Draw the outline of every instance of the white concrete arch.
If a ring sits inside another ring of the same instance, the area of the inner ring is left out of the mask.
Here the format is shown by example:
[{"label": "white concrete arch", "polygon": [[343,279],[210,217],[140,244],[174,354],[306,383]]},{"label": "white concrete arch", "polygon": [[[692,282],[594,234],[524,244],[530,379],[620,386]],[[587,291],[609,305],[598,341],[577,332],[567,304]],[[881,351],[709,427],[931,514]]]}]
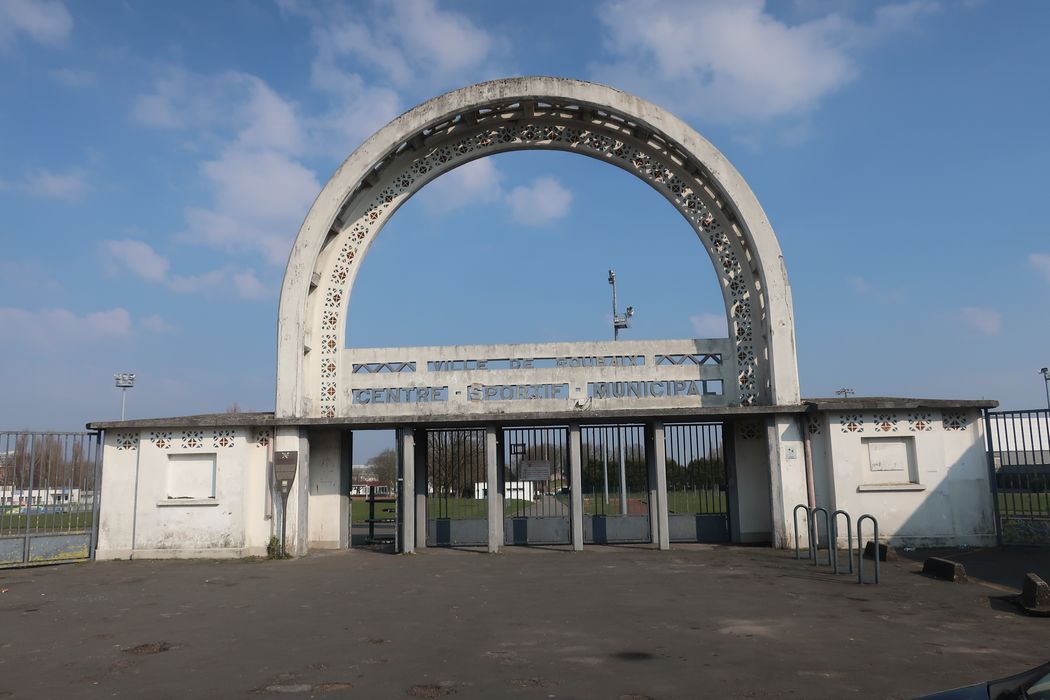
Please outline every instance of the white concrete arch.
[{"label": "white concrete arch", "polygon": [[722,287],[739,383],[733,390],[733,405],[798,404],[799,392],[791,295],[780,247],[767,218],[746,182],[718,150],[682,121],[649,102],[603,85],[559,78],[535,77],[489,81],[441,95],[406,112],[370,137],[336,171],[311,207],[292,249],[282,287],[279,314],[276,416],[334,419],[349,415],[350,370],[339,366],[339,355],[345,344],[345,314],[356,273],[372,241],[400,205],[434,178],[473,159],[511,150],[546,149],[580,153],[622,167],[658,190],[691,224],[711,258]]}]

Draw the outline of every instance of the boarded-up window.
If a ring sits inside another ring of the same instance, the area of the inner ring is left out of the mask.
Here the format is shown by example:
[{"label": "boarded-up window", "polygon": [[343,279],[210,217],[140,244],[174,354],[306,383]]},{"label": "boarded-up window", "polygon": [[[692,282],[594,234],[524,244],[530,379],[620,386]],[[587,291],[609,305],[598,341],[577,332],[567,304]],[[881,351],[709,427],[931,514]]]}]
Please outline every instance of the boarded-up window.
[{"label": "boarded-up window", "polygon": [[866,464],[861,483],[876,484],[905,484],[918,482],[915,460],[914,437],[871,437],[862,439],[862,449]]},{"label": "boarded-up window", "polygon": [[168,456],[167,475],[167,498],[172,499],[203,499],[215,497],[215,474],[216,454],[172,454]]}]

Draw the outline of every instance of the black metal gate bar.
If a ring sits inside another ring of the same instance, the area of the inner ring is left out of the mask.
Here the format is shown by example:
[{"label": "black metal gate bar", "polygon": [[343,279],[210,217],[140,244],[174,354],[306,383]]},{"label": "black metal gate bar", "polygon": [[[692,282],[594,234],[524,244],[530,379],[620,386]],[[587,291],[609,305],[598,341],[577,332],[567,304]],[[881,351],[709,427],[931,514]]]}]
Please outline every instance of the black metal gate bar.
[{"label": "black metal gate bar", "polygon": [[569,544],[571,540],[571,516],[570,479],[567,456],[567,428],[563,426],[551,427],[511,427],[503,430],[503,471],[501,480],[505,507],[504,543],[513,545],[536,544]]},{"label": "black metal gate bar", "polygon": [[994,470],[996,507],[1000,539],[1007,544],[1050,544],[1050,409],[987,412],[986,427],[990,463]]},{"label": "black metal gate bar", "polygon": [[649,484],[649,477],[645,446],[645,425],[601,425],[581,427],[582,461],[581,465],[584,526],[584,542],[601,544],[651,542]]},{"label": "black metal gate bar", "polygon": [[427,431],[426,470],[427,482],[427,546],[478,546],[487,544],[488,486],[486,472],[485,429],[433,429]]},{"label": "black metal gate bar", "polygon": [[98,481],[101,464],[100,433],[21,432],[0,432],[0,567],[82,560],[93,556],[96,537],[98,501],[95,485]]},{"label": "black metal gate bar", "polygon": [[670,541],[723,542],[729,541],[727,477],[724,451],[722,423],[665,424],[665,460],[668,495],[667,493]]}]

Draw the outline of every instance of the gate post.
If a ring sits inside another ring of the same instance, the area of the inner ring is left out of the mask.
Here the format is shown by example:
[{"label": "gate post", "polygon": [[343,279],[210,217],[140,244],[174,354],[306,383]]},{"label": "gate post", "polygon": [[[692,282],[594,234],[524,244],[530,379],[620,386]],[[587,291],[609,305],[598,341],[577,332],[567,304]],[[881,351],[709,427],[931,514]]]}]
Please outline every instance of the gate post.
[{"label": "gate post", "polygon": [[488,553],[500,553],[504,538],[503,528],[504,516],[503,500],[498,470],[498,446],[497,435],[498,427],[486,425],[485,440],[485,457],[487,488],[488,534]]},{"label": "gate post", "polygon": [[670,550],[666,466],[666,450],[664,424],[660,422],[647,423],[646,428],[651,446],[649,451],[650,456],[648,461],[650,490],[650,517],[652,542],[657,545],[660,550]]},{"label": "gate post", "polygon": [[570,473],[570,495],[571,503],[570,510],[572,547],[574,551],[583,551],[583,510],[582,487],[582,457],[581,432],[579,424],[569,424],[568,429],[568,457]]},{"label": "gate post", "polygon": [[400,552],[408,554],[415,551],[416,522],[415,503],[415,460],[414,431],[408,428],[403,428],[398,430],[400,478],[400,487],[398,491],[398,508],[401,524]]},{"label": "gate post", "polygon": [[416,527],[414,544],[417,549],[422,549],[426,547],[427,539],[427,499],[429,487],[427,473],[427,433],[425,429],[414,429],[414,466],[415,470],[414,479],[415,487],[413,501]]}]

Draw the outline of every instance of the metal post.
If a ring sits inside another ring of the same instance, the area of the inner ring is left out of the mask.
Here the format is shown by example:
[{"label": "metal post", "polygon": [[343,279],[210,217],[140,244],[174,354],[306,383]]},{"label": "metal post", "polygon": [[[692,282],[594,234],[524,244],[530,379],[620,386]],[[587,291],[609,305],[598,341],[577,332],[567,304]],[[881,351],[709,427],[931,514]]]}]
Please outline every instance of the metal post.
[{"label": "metal post", "polygon": [[800,542],[798,534],[797,514],[800,508],[806,512],[807,534],[807,545],[811,546],[811,539],[810,529],[812,520],[809,506],[802,504],[797,504],[793,510],[793,522],[795,546],[795,556],[796,560],[800,559]]},{"label": "metal post", "polygon": [[834,573],[839,573],[837,550],[838,526],[838,516],[841,515],[846,518],[847,532],[847,551],[849,567],[848,572],[853,574],[852,549],[852,532],[851,519],[848,513],[843,510],[836,510],[832,515],[832,531],[831,540],[833,556],[832,564]]},{"label": "metal post", "polygon": [[[813,550],[814,551],[813,562],[815,566],[819,563],[818,549],[819,539],[819,523],[817,519],[817,514],[822,512],[824,517],[825,531],[830,541],[831,539],[831,532],[830,519],[828,511],[821,507],[812,509],[813,524],[815,536]],[[833,544],[828,544],[832,549],[829,549],[829,565],[832,564],[832,555]]]},{"label": "metal post", "polygon": [[[604,503],[607,507],[609,503],[608,463],[608,437],[609,431],[605,428],[601,428],[602,442],[603,470],[603,487]],[[605,512],[603,508],[603,514]]]},{"label": "metal post", "polygon": [[22,563],[28,563],[30,551],[30,532],[32,528],[33,499],[36,461],[37,436],[35,434],[30,437],[28,450],[30,465],[28,487],[28,496],[26,510],[26,521],[25,538],[23,544],[23,558]]},{"label": "metal post", "polygon": [[427,433],[425,429],[416,429],[414,438],[415,448],[414,462],[415,472],[415,482],[414,504],[416,528],[415,539],[415,545],[416,549],[426,548],[427,538],[427,498],[428,494],[427,461]]},{"label": "metal post", "polygon": [[367,499],[368,505],[368,532],[367,543],[372,544],[375,539],[375,486],[368,486],[368,495]]},{"label": "metal post", "polygon": [[874,566],[875,570],[874,581],[875,585],[879,583],[879,563],[880,559],[879,542],[879,532],[877,520],[871,514],[864,514],[857,519],[857,539],[858,545],[857,549],[858,559],[858,584],[864,584],[863,573],[864,543],[862,535],[862,524],[864,520],[871,520],[873,527],[873,540]]},{"label": "metal post", "polygon": [[621,425],[618,430],[619,434],[618,438],[619,442],[619,456],[620,462],[619,466],[620,476],[620,514],[624,516],[628,514],[627,494],[626,473],[626,450],[625,446],[626,438],[626,427]]},{"label": "metal post", "polygon": [[583,551],[583,509],[582,486],[582,464],[581,433],[579,424],[570,424],[568,428],[568,453],[570,477],[570,513],[572,538],[572,547],[574,551]]},{"label": "metal post", "polygon": [[125,386],[122,390],[122,398],[121,417],[121,421],[125,420],[126,396],[127,389]]}]

